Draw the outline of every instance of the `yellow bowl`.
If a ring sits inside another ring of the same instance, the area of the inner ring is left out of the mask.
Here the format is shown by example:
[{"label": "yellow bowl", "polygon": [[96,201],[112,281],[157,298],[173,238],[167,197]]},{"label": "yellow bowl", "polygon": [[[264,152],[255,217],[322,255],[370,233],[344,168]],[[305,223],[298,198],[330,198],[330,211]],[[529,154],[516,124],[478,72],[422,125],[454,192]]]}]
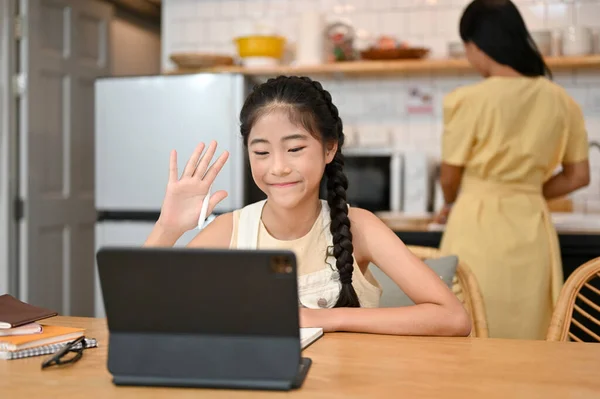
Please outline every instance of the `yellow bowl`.
[{"label": "yellow bowl", "polygon": [[285,38],[278,36],[247,36],[234,39],[234,41],[237,45],[239,56],[243,58],[248,57],[270,57],[280,59],[282,58],[286,41]]}]

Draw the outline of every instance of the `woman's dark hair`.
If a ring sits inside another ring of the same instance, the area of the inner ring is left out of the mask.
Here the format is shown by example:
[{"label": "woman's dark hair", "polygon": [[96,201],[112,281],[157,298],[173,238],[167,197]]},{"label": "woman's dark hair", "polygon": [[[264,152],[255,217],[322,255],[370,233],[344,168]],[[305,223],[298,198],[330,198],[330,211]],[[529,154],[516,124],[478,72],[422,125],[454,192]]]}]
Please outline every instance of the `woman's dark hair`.
[{"label": "woman's dark hair", "polygon": [[344,141],[343,124],[336,107],[329,92],[324,89],[321,84],[306,77],[286,76],[279,76],[255,87],[244,103],[240,114],[241,132],[246,147],[251,129],[259,117],[274,109],[286,111],[291,122],[301,126],[325,144],[336,141],[338,145],[333,161],[324,168],[327,179],[327,202],[330,208],[331,223],[330,228],[333,238],[333,252],[342,285],[339,298],[334,307],[361,307],[357,295],[352,285],[353,263],[353,248],[346,196],[348,181],[343,171],[344,157],[341,151]]},{"label": "woman's dark hair", "polygon": [[517,7],[509,0],[474,0],[466,7],[460,22],[460,35],[463,42],[472,42],[487,55],[498,63],[509,66],[525,76],[547,76],[551,78],[552,74],[535,44]]}]

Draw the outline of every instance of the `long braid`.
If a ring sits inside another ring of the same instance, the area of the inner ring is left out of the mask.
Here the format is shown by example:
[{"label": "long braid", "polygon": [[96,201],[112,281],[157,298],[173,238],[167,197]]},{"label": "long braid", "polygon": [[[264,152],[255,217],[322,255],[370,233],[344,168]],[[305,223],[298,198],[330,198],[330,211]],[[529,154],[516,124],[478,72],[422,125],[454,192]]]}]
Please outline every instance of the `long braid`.
[{"label": "long braid", "polygon": [[344,157],[341,151],[344,142],[343,125],[338,109],[333,103],[330,93],[324,89],[319,82],[303,77],[301,79],[313,85],[321,95],[331,113],[332,117],[335,121],[335,128],[338,144],[337,151],[332,162],[327,165],[325,171],[327,178],[327,202],[330,208],[330,215],[331,221],[330,230],[333,237],[333,254],[336,259],[336,264],[340,277],[340,281],[342,285],[339,297],[335,307],[360,307],[360,302],[352,284],[352,279],[354,267],[353,248],[351,228],[351,224],[348,214],[348,205],[346,199],[346,191],[348,187],[348,179],[343,171],[344,163]]}]

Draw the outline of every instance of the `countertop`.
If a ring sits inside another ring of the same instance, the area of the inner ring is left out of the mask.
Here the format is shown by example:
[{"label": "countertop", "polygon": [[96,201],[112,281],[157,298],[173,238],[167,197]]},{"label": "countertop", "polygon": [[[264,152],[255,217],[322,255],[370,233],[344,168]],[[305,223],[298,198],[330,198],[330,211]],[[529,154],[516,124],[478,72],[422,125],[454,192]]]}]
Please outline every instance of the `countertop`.
[{"label": "countertop", "polygon": [[[396,232],[444,232],[444,226],[432,223],[434,214],[411,215],[400,212],[379,212],[375,214],[389,227]],[[567,234],[600,235],[600,214],[569,213],[553,212],[551,216],[558,234]]]}]

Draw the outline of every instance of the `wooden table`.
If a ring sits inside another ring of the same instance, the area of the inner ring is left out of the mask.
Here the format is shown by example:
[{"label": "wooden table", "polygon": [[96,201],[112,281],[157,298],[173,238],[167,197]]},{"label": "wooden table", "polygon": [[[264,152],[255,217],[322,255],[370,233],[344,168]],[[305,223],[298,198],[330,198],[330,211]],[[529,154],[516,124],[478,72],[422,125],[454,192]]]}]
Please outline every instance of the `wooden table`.
[{"label": "wooden table", "polygon": [[87,328],[86,336],[98,338],[99,348],[86,350],[82,359],[76,364],[40,370],[42,357],[5,361],[0,361],[0,398],[86,398],[242,398],[289,396],[311,398],[460,398],[600,398],[600,344],[592,344],[464,338],[432,338],[384,336],[360,334],[327,334],[303,352],[314,361],[304,385],[300,390],[287,393],[275,392],[133,387],[118,387],[113,385],[106,367],[108,340],[105,319],[55,317],[44,323]]}]

